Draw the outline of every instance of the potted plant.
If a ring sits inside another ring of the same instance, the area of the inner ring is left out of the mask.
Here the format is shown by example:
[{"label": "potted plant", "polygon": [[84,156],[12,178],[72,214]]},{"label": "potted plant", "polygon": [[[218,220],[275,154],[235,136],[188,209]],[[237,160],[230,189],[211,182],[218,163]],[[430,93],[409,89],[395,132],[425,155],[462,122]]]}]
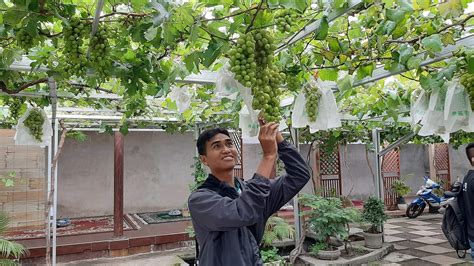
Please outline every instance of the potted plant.
[{"label": "potted plant", "polygon": [[369,197],[364,203],[362,215],[362,220],[370,225],[369,226],[368,229],[364,230],[365,246],[369,248],[382,248],[382,238],[383,234],[380,229],[383,224],[388,218],[384,211],[384,204],[381,200],[374,197]]},{"label": "potted plant", "polygon": [[293,227],[284,220],[283,218],[275,216],[271,216],[267,221],[265,228],[264,234],[262,239],[262,243],[263,247],[261,251],[261,255],[265,266],[276,265],[284,265],[284,259],[278,253],[278,247],[272,246],[276,240],[283,240],[288,239],[293,240],[295,231]]},{"label": "potted plant", "polygon": [[404,196],[408,194],[411,190],[411,188],[403,181],[405,180],[395,180],[392,184],[391,188],[393,192],[395,192],[397,195],[397,203],[398,209],[403,210],[401,211],[406,211],[407,207],[406,200],[405,202]]},{"label": "potted plant", "polygon": [[303,195],[301,201],[303,205],[311,208],[311,209],[301,214],[307,216],[308,229],[313,231],[316,236],[316,243],[311,248],[310,252],[318,258],[328,260],[334,260],[338,259],[341,253],[337,246],[335,246],[333,239],[344,240],[348,238],[348,232],[347,227],[348,223],[355,221],[358,215],[358,211],[353,208],[343,208],[341,200],[338,198],[324,198],[313,195]]}]

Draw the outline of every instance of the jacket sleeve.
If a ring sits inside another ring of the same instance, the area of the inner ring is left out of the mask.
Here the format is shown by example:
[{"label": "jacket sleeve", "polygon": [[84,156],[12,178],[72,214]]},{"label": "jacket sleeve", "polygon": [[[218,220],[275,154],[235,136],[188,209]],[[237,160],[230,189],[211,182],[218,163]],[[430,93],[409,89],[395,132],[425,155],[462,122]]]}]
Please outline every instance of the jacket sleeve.
[{"label": "jacket sleeve", "polygon": [[243,191],[237,199],[227,198],[208,190],[198,190],[191,194],[188,201],[189,208],[193,221],[209,231],[228,231],[233,230],[239,227],[248,226],[254,224],[262,217],[270,189],[270,182],[268,179],[255,174],[253,178],[247,182],[247,189]]},{"label": "jacket sleeve", "polygon": [[272,179],[270,186],[270,193],[265,212],[267,218],[280,209],[283,205],[289,201],[304,187],[311,177],[309,168],[300,154],[295,147],[286,141],[282,141],[278,146],[279,159],[284,162],[286,174],[273,181]]}]

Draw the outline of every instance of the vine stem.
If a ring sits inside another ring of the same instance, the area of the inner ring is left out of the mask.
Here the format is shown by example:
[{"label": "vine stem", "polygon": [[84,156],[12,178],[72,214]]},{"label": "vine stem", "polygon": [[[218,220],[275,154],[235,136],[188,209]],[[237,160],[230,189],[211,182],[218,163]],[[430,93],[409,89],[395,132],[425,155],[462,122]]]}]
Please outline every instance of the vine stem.
[{"label": "vine stem", "polygon": [[265,0],[261,0],[261,1],[257,7],[256,11],[249,25],[246,30],[246,33],[248,33],[252,27],[259,12],[261,7],[263,4]]}]

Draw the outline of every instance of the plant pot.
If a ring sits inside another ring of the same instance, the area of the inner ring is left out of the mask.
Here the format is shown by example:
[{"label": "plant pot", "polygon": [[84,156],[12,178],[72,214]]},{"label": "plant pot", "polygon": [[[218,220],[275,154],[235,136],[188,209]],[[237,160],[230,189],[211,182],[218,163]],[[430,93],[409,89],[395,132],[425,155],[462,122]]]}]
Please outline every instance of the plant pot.
[{"label": "plant pot", "polygon": [[338,249],[334,250],[320,250],[316,255],[316,256],[318,259],[327,260],[335,260],[339,258],[341,254],[340,250]]},{"label": "plant pot", "polygon": [[182,209],[181,212],[182,216],[185,217],[190,217],[190,214],[189,209]]},{"label": "plant pot", "polygon": [[381,248],[382,246],[382,241],[383,233],[378,233],[376,234],[364,232],[363,233],[365,240],[365,246],[369,248],[376,249]]}]

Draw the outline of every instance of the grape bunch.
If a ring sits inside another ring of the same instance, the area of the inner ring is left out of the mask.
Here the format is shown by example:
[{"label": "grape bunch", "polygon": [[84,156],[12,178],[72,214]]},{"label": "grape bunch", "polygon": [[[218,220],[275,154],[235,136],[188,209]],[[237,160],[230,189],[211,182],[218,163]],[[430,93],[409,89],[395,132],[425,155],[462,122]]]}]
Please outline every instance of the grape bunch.
[{"label": "grape bunch", "polygon": [[17,35],[17,42],[18,46],[26,50],[30,49],[32,47],[36,44],[35,39],[34,37],[29,34],[26,30],[27,29],[21,29],[17,32],[16,37]]},{"label": "grape bunch", "polygon": [[310,122],[315,122],[318,114],[319,103],[321,96],[320,92],[319,92],[318,88],[314,87],[306,86],[304,89],[304,93],[306,98],[305,109],[308,116]]},{"label": "grape bunch", "polygon": [[467,73],[460,77],[460,83],[465,87],[466,91],[468,94],[470,99],[471,107],[474,111],[474,74],[467,74]]},{"label": "grape bunch", "polygon": [[299,91],[301,87],[301,83],[297,76],[295,75],[287,75],[286,83],[287,85],[288,90],[292,91],[293,92],[297,92]]},{"label": "grape bunch", "polygon": [[9,111],[10,115],[9,116],[14,119],[18,119],[18,118],[20,115],[21,108],[25,100],[23,97],[10,97],[6,102],[6,103],[9,107]]},{"label": "grape bunch", "polygon": [[276,67],[272,65],[274,52],[276,48],[270,33],[264,30],[256,30],[251,33],[243,34],[237,41],[237,45],[229,51],[231,70],[235,75],[236,80],[247,87],[251,88],[254,97],[252,105],[254,109],[262,110],[265,121],[278,121],[280,117],[279,97],[281,93],[279,87],[286,77]]},{"label": "grape bunch", "polygon": [[284,10],[276,16],[276,24],[279,31],[284,32],[290,32],[291,30],[291,26],[293,22],[293,17],[290,11],[288,10]]},{"label": "grape bunch", "polygon": [[36,108],[34,108],[30,110],[30,112],[27,117],[24,121],[24,125],[29,129],[30,133],[36,140],[41,142],[42,141],[43,133],[43,124],[45,120],[45,119],[40,109]]},{"label": "grape bunch", "polygon": [[67,63],[65,68],[65,72],[70,75],[83,76],[86,74],[86,70],[87,62],[84,52],[81,48],[84,42],[85,38],[89,32],[89,26],[87,22],[83,21],[77,17],[73,17],[68,24],[63,23],[63,31],[65,48],[64,51],[64,56]]},{"label": "grape bunch", "polygon": [[109,35],[105,26],[103,27],[99,27],[95,35],[91,38],[90,45],[90,61],[91,67],[95,68],[97,72],[98,76],[103,78],[107,77],[107,70],[111,67],[112,63],[109,56],[110,54],[110,46],[108,40]]}]

